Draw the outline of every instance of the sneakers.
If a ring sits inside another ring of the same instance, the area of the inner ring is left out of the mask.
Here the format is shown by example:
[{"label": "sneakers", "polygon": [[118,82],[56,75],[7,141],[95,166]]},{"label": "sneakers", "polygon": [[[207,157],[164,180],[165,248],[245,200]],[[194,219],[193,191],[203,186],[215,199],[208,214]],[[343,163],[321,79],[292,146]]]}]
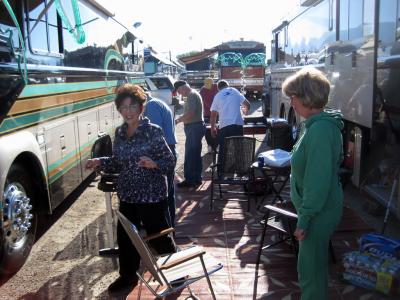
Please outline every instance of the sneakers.
[{"label": "sneakers", "polygon": [[196,183],[189,182],[185,180],[181,182],[176,184],[177,187],[182,188],[196,187],[202,184],[200,183],[202,182],[194,182]]},{"label": "sneakers", "polygon": [[138,283],[138,278],[136,278],[132,280],[127,279],[123,277],[118,277],[113,283],[112,282],[108,288],[108,293],[116,295],[116,294],[129,293]]}]

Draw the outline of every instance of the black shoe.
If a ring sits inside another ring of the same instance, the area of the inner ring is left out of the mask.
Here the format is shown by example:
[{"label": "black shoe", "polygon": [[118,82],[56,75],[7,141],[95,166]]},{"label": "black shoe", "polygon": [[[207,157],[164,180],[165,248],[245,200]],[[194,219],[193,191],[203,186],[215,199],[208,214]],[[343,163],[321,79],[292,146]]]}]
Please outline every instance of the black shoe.
[{"label": "black shoe", "polygon": [[108,288],[108,292],[111,294],[117,294],[128,293],[138,284],[138,280],[137,278],[132,280],[127,279],[123,277],[118,277],[113,283],[112,282]]},{"label": "black shoe", "polygon": [[180,188],[189,187],[193,187],[197,186],[193,183],[189,182],[185,180],[184,181],[177,183],[176,186]]}]

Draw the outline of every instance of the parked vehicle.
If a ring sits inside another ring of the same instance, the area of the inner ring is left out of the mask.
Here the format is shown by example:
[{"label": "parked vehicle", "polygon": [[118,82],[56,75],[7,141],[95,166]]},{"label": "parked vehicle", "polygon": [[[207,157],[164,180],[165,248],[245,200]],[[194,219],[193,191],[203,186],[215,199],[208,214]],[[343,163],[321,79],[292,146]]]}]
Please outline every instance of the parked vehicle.
[{"label": "parked vehicle", "polygon": [[400,2],[394,0],[386,1],[368,0],[358,1],[320,0],[302,0],[300,11],[272,31],[271,98],[273,116],[286,118],[297,133],[300,118],[290,106],[290,100],[281,93],[282,82],[289,76],[310,64],[324,72],[331,83],[329,106],[342,112],[344,116],[345,128],[343,135],[345,150],[345,165],[353,171],[352,182],[373,199],[384,205],[391,203],[390,210],[398,215],[400,199],[400,191],[394,184],[399,181],[400,165],[399,155],[400,151],[400,49],[398,13],[400,9]]},{"label": "parked vehicle", "polygon": [[214,82],[218,82],[218,71],[212,70],[199,70],[197,71],[186,71],[180,74],[179,78],[186,81],[194,88],[201,88],[204,84],[204,82],[205,78],[209,78],[207,77],[213,78]]},{"label": "parked vehicle", "polygon": [[[55,209],[92,172],[85,169],[85,164],[90,155],[91,146],[101,132],[114,134],[114,129],[122,120],[113,103],[116,87],[123,82],[145,85],[144,73],[130,72],[132,65],[131,56],[135,37],[127,28],[117,21],[110,12],[94,0],[64,1],[62,7],[59,0],[51,1],[38,0],[32,1],[0,1],[0,199],[0,276],[16,272],[24,263],[34,242],[37,222]],[[113,34],[98,34],[99,29]],[[69,19],[65,16],[74,16],[74,25]]]},{"label": "parked vehicle", "polygon": [[260,99],[263,91],[265,67],[265,45],[261,43],[253,41],[232,41],[221,44],[217,47],[218,53],[219,75],[219,79],[224,79],[232,86],[243,91],[248,99]]},{"label": "parked vehicle", "polygon": [[270,69],[267,69],[265,73],[265,77],[262,95],[261,97],[262,105],[262,110],[263,116],[268,117],[270,117],[271,111],[271,96],[270,98],[271,90],[271,74]]}]

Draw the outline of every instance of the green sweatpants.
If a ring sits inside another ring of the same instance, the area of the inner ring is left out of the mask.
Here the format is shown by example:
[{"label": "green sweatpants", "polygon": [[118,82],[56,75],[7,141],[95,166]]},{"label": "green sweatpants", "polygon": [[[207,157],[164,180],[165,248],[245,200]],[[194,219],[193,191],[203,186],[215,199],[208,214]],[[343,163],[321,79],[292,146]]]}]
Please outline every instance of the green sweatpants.
[{"label": "green sweatpants", "polygon": [[328,291],[328,262],[329,240],[331,235],[339,222],[337,216],[326,219],[326,218],[320,216],[319,218],[310,224],[305,240],[299,242],[299,253],[297,267],[299,280],[299,284],[301,289],[301,300],[321,300],[328,299],[327,293]]}]

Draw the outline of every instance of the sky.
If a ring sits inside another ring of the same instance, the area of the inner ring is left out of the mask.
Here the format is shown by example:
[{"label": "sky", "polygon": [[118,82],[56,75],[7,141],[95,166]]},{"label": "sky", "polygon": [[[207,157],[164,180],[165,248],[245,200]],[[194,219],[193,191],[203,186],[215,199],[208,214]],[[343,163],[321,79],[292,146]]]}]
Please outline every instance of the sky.
[{"label": "sky", "polygon": [[[115,17],[124,24],[129,26],[144,42],[141,46],[151,45],[159,54],[169,57],[169,51],[172,57],[192,51],[200,51],[217,45],[223,42],[241,39],[262,42],[267,45],[267,58],[269,52],[272,29],[276,27],[298,8],[299,0],[249,0],[245,1],[233,0],[144,0],[140,1],[132,0],[96,0],[110,11],[115,13]],[[141,22],[140,26],[135,30],[132,25],[136,22]]]}]

